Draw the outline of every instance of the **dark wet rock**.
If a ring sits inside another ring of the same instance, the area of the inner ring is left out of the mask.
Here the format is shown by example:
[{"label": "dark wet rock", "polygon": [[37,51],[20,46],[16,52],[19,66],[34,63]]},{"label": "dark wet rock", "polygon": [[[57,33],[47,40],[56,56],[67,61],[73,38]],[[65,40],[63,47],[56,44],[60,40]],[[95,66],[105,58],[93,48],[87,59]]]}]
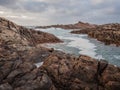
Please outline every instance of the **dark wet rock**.
[{"label": "dark wet rock", "polygon": [[104,60],[102,60],[98,62],[97,72],[97,76],[98,75],[102,76],[102,74],[107,67],[108,66],[108,62]]},{"label": "dark wet rock", "polygon": [[5,83],[0,85],[0,90],[14,90],[11,85],[7,84],[9,83]]},{"label": "dark wet rock", "polygon": [[120,83],[118,82],[110,81],[105,85],[107,90],[120,90]]},{"label": "dark wet rock", "polygon": [[[3,69],[0,69],[1,73],[3,73],[3,77],[3,78],[0,82],[0,88],[1,88],[0,90],[22,90],[20,89],[25,90],[38,90],[42,89],[44,90],[48,90],[52,87],[53,87],[52,81],[51,80],[46,73],[43,73],[40,69],[36,68],[36,66],[29,62],[22,62],[22,64],[21,64],[17,67],[13,67],[15,68],[11,67],[7,68],[9,72],[7,72],[5,70],[5,67],[8,67],[6,66],[4,66],[0,67],[0,68],[4,68]],[[13,66],[15,65],[15,63],[11,63],[11,61],[8,62]],[[7,84],[4,85],[4,83],[10,83],[8,84]],[[4,73],[5,71],[7,73],[5,75]],[[5,85],[7,85],[6,86],[5,88]],[[14,89],[11,89],[12,88]]]}]

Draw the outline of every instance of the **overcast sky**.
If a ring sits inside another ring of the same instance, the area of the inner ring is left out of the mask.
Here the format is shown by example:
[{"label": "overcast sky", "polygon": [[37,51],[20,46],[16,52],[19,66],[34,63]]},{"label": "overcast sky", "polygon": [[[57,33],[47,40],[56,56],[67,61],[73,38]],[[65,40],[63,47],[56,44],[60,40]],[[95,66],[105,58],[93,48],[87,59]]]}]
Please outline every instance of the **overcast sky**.
[{"label": "overcast sky", "polygon": [[120,24],[120,0],[0,0],[0,16],[3,17],[7,18],[21,25],[44,25],[59,24],[63,24],[74,23],[80,21],[92,23],[97,24],[110,23],[115,22],[119,22]]}]

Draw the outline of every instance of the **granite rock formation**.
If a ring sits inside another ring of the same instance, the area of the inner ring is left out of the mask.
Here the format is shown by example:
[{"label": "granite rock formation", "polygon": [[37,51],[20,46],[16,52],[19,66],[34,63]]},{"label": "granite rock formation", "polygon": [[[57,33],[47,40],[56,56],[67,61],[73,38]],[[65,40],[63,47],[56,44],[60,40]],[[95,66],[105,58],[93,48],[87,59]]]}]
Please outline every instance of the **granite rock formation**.
[{"label": "granite rock formation", "polygon": [[82,55],[77,58],[73,56],[58,52],[55,51],[46,59],[42,67],[43,67],[43,69],[47,71],[47,75],[50,77],[53,82],[54,86],[58,89],[56,90],[119,90],[120,88],[120,77],[119,79],[120,73],[120,68],[114,66],[109,64],[104,60],[99,61],[94,59],[87,56],[84,56]]},{"label": "granite rock formation", "polygon": [[98,40],[99,41],[103,42],[107,45],[114,44],[117,46],[120,46],[120,24],[116,23],[112,24],[108,24],[100,25],[94,28],[89,28],[76,31],[72,31],[71,33],[80,34],[89,34],[87,35]]},{"label": "granite rock formation", "polygon": [[4,40],[10,41],[14,41],[14,43],[21,43],[21,41],[24,45],[29,43],[29,44],[33,44],[33,46],[36,42],[36,44],[45,43],[52,43],[61,42],[61,40],[54,36],[54,35],[40,31],[36,31],[31,29],[26,28],[22,26],[17,25],[14,23],[10,21],[3,18],[0,18],[0,36],[3,40],[4,37]]},{"label": "granite rock formation", "polygon": [[43,28],[44,29],[53,27],[56,28],[60,28],[69,30],[70,29],[80,29],[89,28],[93,28],[97,26],[94,24],[85,23],[80,21],[78,23],[65,25],[58,25],[44,26],[38,26],[35,28]]},{"label": "granite rock formation", "polygon": [[[40,36],[38,39],[33,36],[39,32],[33,31],[36,33],[30,33],[30,39],[28,33],[32,31],[30,31],[21,33],[21,30],[18,25],[17,25],[13,23],[13,27],[10,23],[9,21],[9,25],[5,23],[4,24],[0,23],[0,32],[1,30],[0,37],[0,90],[120,90],[120,68],[109,64],[104,60],[99,61],[87,56],[81,55],[78,57],[59,51],[52,49],[45,48],[40,46],[39,44],[44,42],[40,42],[34,41],[37,39],[39,40]],[[35,64],[36,63],[41,61],[45,62],[43,64],[43,65],[37,68]],[[7,22],[6,18],[5,20],[0,19],[1,20],[0,22]],[[17,28],[13,28],[14,25]],[[24,30],[28,30],[30,29],[26,29]]]},{"label": "granite rock formation", "polygon": [[50,90],[50,88],[54,87],[51,80],[50,79],[47,75],[41,71],[36,67],[35,63],[40,62],[42,62],[50,53],[50,49],[45,48],[40,46],[39,44],[44,43],[52,43],[61,42],[61,40],[51,34],[33,30],[32,29],[28,29],[22,26],[17,25],[14,23],[6,19],[2,18],[0,18],[0,90],[42,90]]}]

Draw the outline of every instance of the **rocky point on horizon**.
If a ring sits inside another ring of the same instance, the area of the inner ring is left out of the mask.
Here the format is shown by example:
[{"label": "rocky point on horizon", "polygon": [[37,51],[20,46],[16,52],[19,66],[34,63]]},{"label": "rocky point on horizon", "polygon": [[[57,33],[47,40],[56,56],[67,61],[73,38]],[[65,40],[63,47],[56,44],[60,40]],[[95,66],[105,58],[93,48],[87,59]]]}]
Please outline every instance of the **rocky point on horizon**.
[{"label": "rocky point on horizon", "polygon": [[[17,25],[10,21],[3,18],[0,18],[0,90],[120,90],[120,67],[115,66],[110,64],[104,60],[100,61],[87,56],[81,55],[78,57],[59,51],[52,49],[43,47],[42,48],[40,44],[50,42],[61,42],[61,40],[51,34],[33,30]],[[44,62],[42,63],[44,64],[39,67],[38,68],[35,64],[40,62]]]},{"label": "rocky point on horizon", "polygon": [[87,35],[98,40],[99,41],[103,42],[107,45],[109,45],[113,44],[117,46],[120,46],[120,24],[118,23],[113,23],[100,25],[94,24],[86,23],[79,21],[78,23],[65,25],[61,24],[60,26],[58,23],[58,25],[42,26],[38,26],[35,28],[40,28],[44,29],[53,27],[54,28],[61,28],[67,30],[72,30],[70,29],[74,30],[70,32],[72,33],[77,34],[89,34]]},{"label": "rocky point on horizon", "polygon": [[89,28],[93,28],[97,26],[98,25],[86,23],[80,21],[74,24],[69,24],[65,25],[61,24],[56,25],[44,26],[38,26],[35,28],[43,28],[44,29],[53,27],[56,28],[60,28],[69,30],[70,29],[78,29],[82,28],[80,29]]}]

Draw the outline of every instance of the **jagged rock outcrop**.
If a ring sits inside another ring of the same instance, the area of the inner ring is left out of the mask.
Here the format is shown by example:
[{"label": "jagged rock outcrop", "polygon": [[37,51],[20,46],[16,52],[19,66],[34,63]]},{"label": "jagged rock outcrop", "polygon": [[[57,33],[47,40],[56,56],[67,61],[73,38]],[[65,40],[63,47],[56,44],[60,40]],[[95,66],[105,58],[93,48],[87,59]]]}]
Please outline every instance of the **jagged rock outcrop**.
[{"label": "jagged rock outcrop", "polygon": [[0,65],[0,90],[87,90],[119,90],[120,88],[120,68],[116,67],[112,65],[108,65],[108,63],[104,61],[98,61],[89,57],[81,55],[81,56],[77,58],[77,57],[58,51],[52,51],[52,53],[50,49],[51,54],[50,52],[49,55],[44,58],[44,63],[40,68],[36,68],[36,67],[32,62],[24,60],[24,58],[18,57],[20,56],[16,57],[7,58],[3,60],[1,60]]},{"label": "jagged rock outcrop", "polygon": [[51,80],[46,73],[42,71],[35,66],[35,63],[40,62],[42,62],[50,53],[49,49],[42,47],[38,44],[45,43],[54,42],[62,42],[58,38],[51,34],[42,32],[40,31],[36,31],[17,25],[10,21],[3,18],[0,18],[0,90],[49,90],[54,87]]},{"label": "jagged rock outcrop", "polygon": [[85,23],[80,21],[78,23],[65,25],[58,25],[44,26],[38,26],[35,28],[44,28],[44,29],[53,27],[56,28],[69,29],[80,29],[89,28],[93,28],[97,26],[94,24]]},{"label": "jagged rock outcrop", "polygon": [[[12,56],[14,55],[10,53],[14,53],[16,54],[16,51],[14,52],[7,50],[5,51],[8,51],[3,53],[3,52],[4,51],[0,52],[0,90],[49,90],[55,86],[53,85],[51,80],[48,76],[44,70],[44,72],[40,69],[39,69],[30,61],[26,61],[25,58],[23,58],[17,55]],[[7,54],[11,54],[10,56]],[[3,55],[6,54],[6,56]],[[9,53],[7,52],[11,52]]]},{"label": "jagged rock outcrop", "polygon": [[[109,64],[105,61],[104,60],[100,61],[94,59],[87,56],[80,55],[79,57],[76,57],[72,55],[64,53],[64,52],[53,50],[55,49],[49,49],[36,45],[40,43],[39,41],[39,43],[35,41],[34,35],[32,35],[32,41],[29,37],[27,32],[15,32],[20,30],[22,29],[15,29],[20,27],[16,25],[14,26],[17,27],[13,29],[14,25],[14,23],[13,22],[13,26],[9,26],[5,24],[1,24],[0,29],[1,33],[0,34],[0,90],[120,90],[120,68]],[[41,61],[44,61],[43,65],[38,68],[34,64]],[[12,29],[9,29],[9,27],[12,27]],[[35,34],[37,33],[34,30]],[[38,39],[40,38],[35,38]]]},{"label": "jagged rock outcrop", "polygon": [[120,68],[116,67],[112,65],[110,65],[105,61],[104,60],[98,61],[92,58],[85,56],[81,55],[81,56],[77,58],[73,56],[64,54],[65,53],[53,52],[45,61],[43,65],[43,67],[47,72],[48,76],[50,77],[53,82],[54,86],[58,89],[56,90],[119,90],[120,88],[120,77],[119,79],[120,73]]},{"label": "jagged rock outcrop", "polygon": [[114,24],[110,24],[100,25],[95,28],[90,28],[84,29],[77,31],[73,31],[70,33],[81,34],[89,34],[87,35],[93,38],[97,38],[96,39],[103,42],[107,45],[114,44],[117,46],[120,46],[120,24],[116,24],[118,23]]},{"label": "jagged rock outcrop", "polygon": [[30,29],[26,28],[22,26],[17,25],[10,21],[3,18],[0,18],[0,38],[5,39],[3,40],[11,41],[15,43],[21,43],[25,45],[29,43],[29,44],[33,44],[34,46],[34,44],[47,43],[61,42],[62,41],[53,35],[48,33],[47,33],[39,31],[37,31]]}]

